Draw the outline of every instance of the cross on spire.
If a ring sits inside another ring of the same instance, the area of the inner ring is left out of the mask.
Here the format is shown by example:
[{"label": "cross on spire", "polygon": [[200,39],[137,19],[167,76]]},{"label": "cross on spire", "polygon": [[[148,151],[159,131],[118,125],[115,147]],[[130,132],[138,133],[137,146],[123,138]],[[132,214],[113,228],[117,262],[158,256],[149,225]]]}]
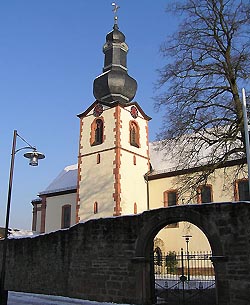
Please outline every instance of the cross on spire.
[{"label": "cross on spire", "polygon": [[118,9],[121,7],[119,6],[114,2],[112,3],[113,9],[112,11],[114,12],[114,22],[117,26],[118,16],[117,15]]}]

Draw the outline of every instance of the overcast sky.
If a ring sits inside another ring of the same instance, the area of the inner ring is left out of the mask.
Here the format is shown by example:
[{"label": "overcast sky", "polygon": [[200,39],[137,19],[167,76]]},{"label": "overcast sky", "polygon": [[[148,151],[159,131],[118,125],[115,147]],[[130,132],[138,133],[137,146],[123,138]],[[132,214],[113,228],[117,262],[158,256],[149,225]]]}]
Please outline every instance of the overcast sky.
[{"label": "overcast sky", "polygon": [[[19,134],[32,145],[36,147],[47,156],[37,168],[29,167],[21,151],[16,155],[12,199],[10,226],[17,228],[30,229],[32,216],[31,200],[35,198],[39,191],[43,191],[65,166],[76,163],[77,159],[79,130],[79,120],[76,115],[84,111],[94,102],[93,89],[93,81],[102,71],[104,57],[102,50],[106,35],[113,27],[112,0],[0,0],[0,101],[1,109],[0,132],[0,226],[4,226],[4,222],[13,131],[17,129]],[[119,0],[119,28],[125,35],[129,47],[128,60],[128,73],[139,82],[135,99],[152,119],[150,123],[150,141],[155,140],[155,134],[159,131],[161,114],[154,112],[154,84],[157,79],[157,70],[165,63],[159,52],[160,45],[176,26],[176,20],[165,13],[166,0],[151,1],[131,0]],[[26,144],[18,139],[17,148],[22,148]]]}]

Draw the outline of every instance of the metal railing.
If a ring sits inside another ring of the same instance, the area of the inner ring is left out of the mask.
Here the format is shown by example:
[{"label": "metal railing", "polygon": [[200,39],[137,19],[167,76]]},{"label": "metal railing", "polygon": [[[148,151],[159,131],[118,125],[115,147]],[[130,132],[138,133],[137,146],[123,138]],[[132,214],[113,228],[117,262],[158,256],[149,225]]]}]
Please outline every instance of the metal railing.
[{"label": "metal railing", "polygon": [[164,278],[169,277],[174,278],[172,277],[177,277],[184,274],[190,279],[198,276],[202,278],[210,277],[214,277],[214,269],[210,258],[213,254],[210,252],[199,251],[195,252],[185,252],[182,250],[178,252],[171,251],[165,254],[165,253],[160,254],[155,252],[154,259],[155,273],[156,277]]},{"label": "metal railing", "polygon": [[[179,253],[177,252],[171,251],[167,253],[154,252],[154,259],[155,288],[158,297],[167,300],[171,304],[171,300],[175,300],[179,299],[181,304],[187,304],[188,299],[192,300],[197,299],[193,304],[203,304],[203,300],[200,299],[200,293],[204,296],[204,290],[210,299],[214,299],[215,293],[215,278],[214,269],[210,258],[213,254],[209,252],[200,251],[196,252],[184,252],[182,248]],[[199,297],[201,303],[196,303]]]}]

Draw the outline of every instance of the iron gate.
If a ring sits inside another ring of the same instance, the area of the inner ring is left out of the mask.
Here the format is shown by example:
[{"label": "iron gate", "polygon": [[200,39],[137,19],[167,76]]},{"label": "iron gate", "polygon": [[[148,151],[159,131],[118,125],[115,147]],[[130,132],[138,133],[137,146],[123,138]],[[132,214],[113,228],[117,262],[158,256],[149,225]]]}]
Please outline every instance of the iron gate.
[{"label": "iron gate", "polygon": [[210,252],[184,252],[182,248],[180,253],[173,252],[169,252],[165,254],[158,251],[154,251],[154,264],[155,286],[155,290],[157,299],[157,303],[163,303],[171,305],[212,305],[216,304],[216,298],[214,269],[210,257],[212,256]]}]

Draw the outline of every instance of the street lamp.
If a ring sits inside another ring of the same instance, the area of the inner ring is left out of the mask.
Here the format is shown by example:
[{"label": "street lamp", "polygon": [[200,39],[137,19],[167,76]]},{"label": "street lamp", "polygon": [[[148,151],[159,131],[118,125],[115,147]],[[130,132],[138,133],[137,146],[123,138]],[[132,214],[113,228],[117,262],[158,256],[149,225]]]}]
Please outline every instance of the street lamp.
[{"label": "street lamp", "polygon": [[189,282],[190,280],[190,273],[189,258],[189,241],[192,236],[190,235],[185,235],[181,237],[185,238],[186,244],[187,260],[187,276]]},{"label": "street lamp", "polygon": [[246,94],[244,87],[242,90],[242,105],[243,113],[244,129],[245,139],[246,153],[248,172],[248,200],[250,200],[250,151],[249,146],[250,148],[249,139],[249,126],[247,109]]},{"label": "street lamp", "polygon": [[[18,135],[17,130],[14,130],[13,137],[12,151],[11,156],[11,160],[9,176],[9,182],[7,202],[6,213],[6,218],[4,235],[2,255],[2,264],[0,282],[0,305],[7,305],[8,296],[8,292],[5,288],[5,282],[6,260],[8,235],[8,231],[10,211],[11,198],[13,178],[14,167],[15,157],[16,153],[22,150],[29,149],[32,151],[24,154],[24,157],[30,159],[29,165],[34,166],[38,166],[38,159],[44,159],[45,155],[37,151],[35,147],[31,145],[19,135]],[[19,137],[27,146],[17,149],[16,148],[16,143],[17,137]]]}]

